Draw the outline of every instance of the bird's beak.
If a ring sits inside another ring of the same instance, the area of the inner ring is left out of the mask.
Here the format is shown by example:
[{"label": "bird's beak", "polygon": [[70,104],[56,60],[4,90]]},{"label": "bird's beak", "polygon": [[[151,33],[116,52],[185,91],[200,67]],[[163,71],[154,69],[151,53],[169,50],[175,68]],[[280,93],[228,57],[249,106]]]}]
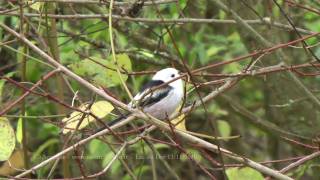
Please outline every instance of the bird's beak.
[{"label": "bird's beak", "polygon": [[[180,76],[183,76],[185,74],[181,72],[178,72],[179,77]],[[185,77],[180,78],[183,79]]]},{"label": "bird's beak", "polygon": [[182,80],[187,81],[188,80],[187,76],[188,77],[185,73],[181,72],[179,72],[178,75],[181,76],[185,76],[181,78]]}]

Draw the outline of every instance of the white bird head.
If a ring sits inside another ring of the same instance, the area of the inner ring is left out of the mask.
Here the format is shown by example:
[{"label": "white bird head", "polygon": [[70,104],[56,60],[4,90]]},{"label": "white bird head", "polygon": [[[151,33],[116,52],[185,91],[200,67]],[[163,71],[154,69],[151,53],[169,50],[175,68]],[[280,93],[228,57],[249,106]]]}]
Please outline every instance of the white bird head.
[{"label": "white bird head", "polygon": [[[160,80],[166,83],[180,76],[178,70],[174,68],[166,68],[159,71],[153,76],[152,80]],[[169,84],[169,85],[175,88],[183,89],[183,83],[181,79],[178,79],[170,83]]]}]

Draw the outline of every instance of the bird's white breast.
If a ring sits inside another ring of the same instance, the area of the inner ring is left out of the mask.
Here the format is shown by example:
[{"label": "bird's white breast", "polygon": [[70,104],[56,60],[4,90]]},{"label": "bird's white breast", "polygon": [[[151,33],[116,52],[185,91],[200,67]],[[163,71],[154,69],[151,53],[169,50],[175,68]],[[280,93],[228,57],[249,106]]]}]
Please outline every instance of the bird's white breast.
[{"label": "bird's white breast", "polygon": [[145,112],[158,119],[164,120],[165,119],[171,117],[169,116],[175,112],[175,111],[179,106],[182,101],[183,95],[183,91],[171,91],[167,96],[158,102],[149,107],[144,108],[144,112]]}]

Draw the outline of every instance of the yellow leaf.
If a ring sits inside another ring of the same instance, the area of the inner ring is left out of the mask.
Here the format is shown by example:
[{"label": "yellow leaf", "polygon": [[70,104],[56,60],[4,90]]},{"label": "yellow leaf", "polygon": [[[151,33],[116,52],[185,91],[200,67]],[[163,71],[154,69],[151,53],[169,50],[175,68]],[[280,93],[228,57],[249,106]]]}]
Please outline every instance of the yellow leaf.
[{"label": "yellow leaf", "polygon": [[186,131],[185,120],[185,116],[186,115],[182,114],[181,115],[171,121],[175,126],[177,129]]},{"label": "yellow leaf", "polygon": [[15,147],[15,143],[16,139],[15,140],[15,135],[14,131],[9,122],[7,118],[1,117],[0,118],[0,161],[4,161],[8,159],[11,155]]},{"label": "yellow leaf", "polygon": [[[63,134],[65,134],[72,131],[77,128],[78,123],[81,121],[81,123],[78,128],[79,129],[81,129],[85,127],[91,122],[95,120],[96,119],[92,116],[85,115],[85,117],[82,112],[75,111],[73,112],[72,112],[70,116],[63,119],[62,118],[62,122],[66,123],[65,127],[63,131]],[[109,114],[114,108],[111,103],[110,103],[106,101],[98,101],[91,105],[90,112],[99,118],[102,118]],[[80,106],[79,109],[83,111],[88,111],[89,105],[88,103],[87,103]]]},{"label": "yellow leaf", "polygon": [[40,12],[40,8],[43,6],[43,2],[33,2],[33,0],[29,0],[28,3],[29,4],[31,4],[29,7],[39,12]]},{"label": "yellow leaf", "polygon": [[98,117],[101,118],[105,117],[105,116],[111,112],[114,108],[109,102],[105,101],[99,101],[95,103],[94,103],[91,108],[91,112]]}]

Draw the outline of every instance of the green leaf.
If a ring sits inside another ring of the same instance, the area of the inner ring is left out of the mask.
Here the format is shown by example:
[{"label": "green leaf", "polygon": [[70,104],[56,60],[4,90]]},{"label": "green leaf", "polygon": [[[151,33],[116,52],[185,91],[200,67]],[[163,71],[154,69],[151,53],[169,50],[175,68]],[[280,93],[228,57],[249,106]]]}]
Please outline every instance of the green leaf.
[{"label": "green leaf", "polygon": [[[85,30],[88,32],[92,32],[87,34],[88,38],[93,39],[99,40],[103,40],[107,42],[109,42],[109,33],[106,33],[105,29],[108,27],[106,23],[106,22],[98,20],[86,19],[88,20],[84,20],[84,27],[89,27]],[[80,31],[79,33],[81,33]]]},{"label": "green leaf", "polygon": [[208,57],[213,56],[217,54],[221,51],[226,49],[226,47],[220,46],[213,46],[209,48],[206,52]]},{"label": "green leaf", "polygon": [[[6,80],[5,79],[0,79],[0,101],[1,103],[2,93]],[[12,77],[15,73],[16,72],[11,72],[7,74],[6,73],[5,77]]]},{"label": "green leaf", "polygon": [[229,180],[262,180],[264,179],[261,173],[251,168],[247,167],[243,168],[228,168],[226,171],[227,176]]},{"label": "green leaf", "polygon": [[218,120],[217,122],[218,130],[222,137],[226,137],[230,136],[231,132],[231,128],[228,122],[223,120]]},{"label": "green leaf", "polygon": [[44,123],[40,126],[42,127],[37,128],[38,130],[38,132],[37,139],[46,140],[52,137],[54,137],[59,136],[61,129],[55,125],[48,123]]},{"label": "green leaf", "polygon": [[[112,68],[112,69],[116,69],[119,68],[120,72],[124,72],[123,71],[127,72],[131,72],[132,70],[132,68],[131,61],[128,55],[124,54],[118,54],[117,56],[116,54],[117,65],[116,65],[113,63],[112,63],[108,66]],[[121,83],[121,80],[117,72],[109,69],[107,69],[107,76],[108,80],[110,78],[111,81],[116,84],[116,85]],[[122,78],[125,82],[128,78],[129,77],[125,74],[121,74]]]},{"label": "green leaf", "polygon": [[[116,154],[111,151],[108,151],[110,152],[106,154],[102,162],[102,166],[104,167],[112,160],[115,155]],[[119,159],[116,159],[113,163],[111,167],[110,166],[110,170],[111,174],[113,174],[117,172],[119,172],[117,171],[121,168],[121,164]],[[122,156],[121,154],[120,157],[118,158],[122,158],[121,156]]]},{"label": "green leaf", "polygon": [[42,70],[40,64],[38,62],[34,61],[32,61],[28,60],[26,64],[27,68],[26,66],[27,71],[26,74],[26,79],[27,79],[32,82],[35,82],[39,80],[40,77],[41,79],[41,74]]},{"label": "green leaf", "polygon": [[89,150],[88,155],[90,158],[91,159],[102,159],[101,157],[106,154],[110,152],[111,151],[107,144],[106,144],[103,142],[97,139],[95,139],[91,141],[90,142],[88,146],[89,147],[88,150]]},{"label": "green leaf", "polygon": [[140,54],[144,55],[146,57],[151,58],[155,58],[154,54],[151,53],[147,51],[140,51]]},{"label": "green leaf", "polygon": [[11,155],[15,147],[15,136],[14,131],[9,122],[7,118],[1,117],[0,118],[0,161],[6,161]]},{"label": "green leaf", "polygon": [[[117,65],[114,64],[111,58],[113,58],[110,56],[107,61],[103,59],[98,57],[91,57],[89,58],[76,63],[70,64],[69,66],[75,73],[88,79],[94,83],[95,84],[106,87],[110,87],[118,85],[121,83],[119,76],[116,70],[118,67],[121,73],[122,72],[132,72],[131,61],[127,54],[118,54],[117,56],[116,54]],[[126,74],[121,74],[122,78],[125,82],[126,81],[128,77]]]},{"label": "green leaf", "polygon": [[170,149],[170,146],[166,144],[158,143],[157,143],[153,145],[155,149],[159,150],[164,149]]},{"label": "green leaf", "polygon": [[218,12],[219,16],[219,19],[225,19],[226,18],[226,14],[223,10],[219,10],[219,14]]},{"label": "green leaf", "polygon": [[241,72],[242,68],[240,65],[241,64],[231,63],[233,64],[229,64],[229,65],[224,67],[223,72],[224,73],[237,73]]},{"label": "green leaf", "polygon": [[184,9],[187,4],[187,0],[179,0],[178,2],[181,9]]},{"label": "green leaf", "polygon": [[316,20],[318,21],[306,22],[304,23],[306,27],[312,31],[317,31],[315,32],[319,31],[320,27],[319,22],[320,24],[320,20]]},{"label": "green leaf", "polygon": [[23,119],[20,117],[18,120],[16,131],[16,138],[19,143],[22,144],[23,134],[22,129],[23,131]]}]

